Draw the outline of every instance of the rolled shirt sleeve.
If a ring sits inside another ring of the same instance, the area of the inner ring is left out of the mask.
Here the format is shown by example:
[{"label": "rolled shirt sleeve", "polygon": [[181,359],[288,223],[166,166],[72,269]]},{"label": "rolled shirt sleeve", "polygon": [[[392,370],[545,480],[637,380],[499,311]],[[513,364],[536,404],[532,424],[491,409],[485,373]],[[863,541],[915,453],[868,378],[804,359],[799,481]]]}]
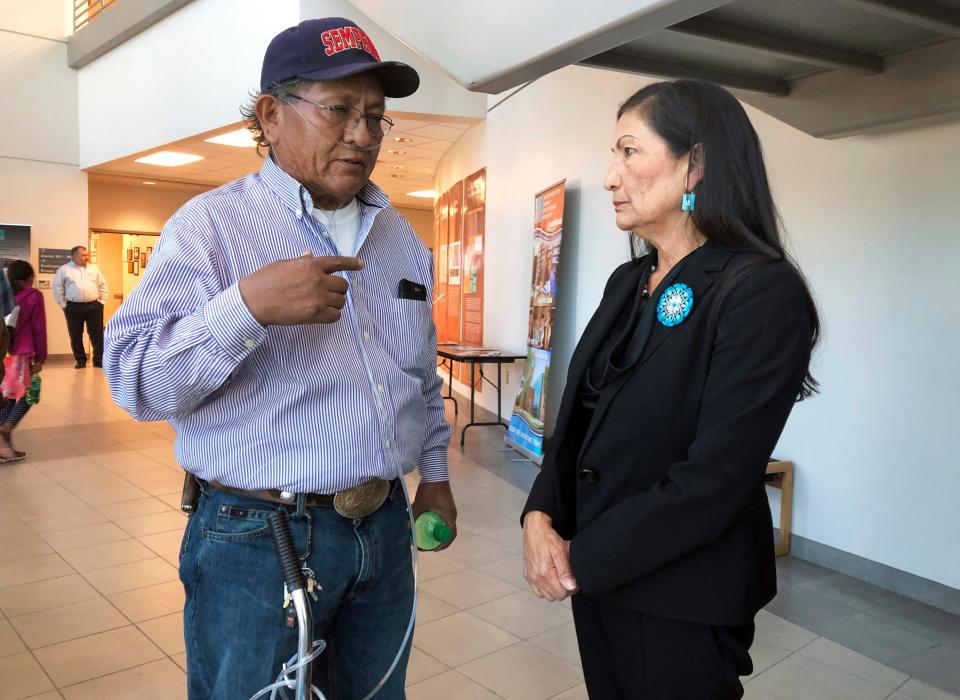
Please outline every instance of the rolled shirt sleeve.
[{"label": "rolled shirt sleeve", "polygon": [[[423,450],[419,459],[418,468],[422,481],[427,482],[449,481],[448,466],[448,447],[451,434],[451,427],[445,417],[445,407],[441,392],[443,381],[437,374],[436,363],[437,333],[430,313],[428,352],[424,353],[425,363],[424,372],[423,393],[427,409],[426,437]],[[433,280],[432,264],[428,279]]]},{"label": "rolled shirt sleeve", "polygon": [[189,412],[226,381],[235,369],[266,337],[266,330],[254,319],[243,301],[236,283],[222,290],[207,236],[176,215],[166,226],[151,261],[150,269],[111,320],[107,332],[104,367],[115,400],[137,420],[164,420]]}]

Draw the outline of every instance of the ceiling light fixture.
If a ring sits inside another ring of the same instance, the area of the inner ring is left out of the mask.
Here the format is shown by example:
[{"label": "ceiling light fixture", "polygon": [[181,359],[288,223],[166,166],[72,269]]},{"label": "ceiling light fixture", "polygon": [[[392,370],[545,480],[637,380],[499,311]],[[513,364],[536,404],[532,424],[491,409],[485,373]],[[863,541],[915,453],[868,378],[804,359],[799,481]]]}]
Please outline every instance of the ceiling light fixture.
[{"label": "ceiling light fixture", "polygon": [[388,150],[387,153],[393,155],[398,156],[402,156],[407,154],[407,151],[399,150]]},{"label": "ceiling light fixture", "polygon": [[234,147],[253,147],[257,145],[250,132],[245,128],[241,128],[203,140],[205,142]]},{"label": "ceiling light fixture", "polygon": [[400,165],[391,165],[392,169],[401,170],[406,169],[406,166]]},{"label": "ceiling light fixture", "polygon": [[141,182],[143,183],[141,184],[148,185],[156,185],[156,182],[154,181],[145,180]]},{"label": "ceiling light fixture", "polygon": [[432,199],[436,198],[436,192],[433,190],[422,190],[420,191],[408,192],[407,195],[408,196],[419,198],[427,198]]},{"label": "ceiling light fixture", "polygon": [[409,137],[397,136],[396,135],[393,140],[398,143],[412,143],[413,139]]},{"label": "ceiling light fixture", "polygon": [[135,160],[135,162],[166,167],[174,167],[202,160],[203,156],[196,155],[171,151],[161,151]]}]

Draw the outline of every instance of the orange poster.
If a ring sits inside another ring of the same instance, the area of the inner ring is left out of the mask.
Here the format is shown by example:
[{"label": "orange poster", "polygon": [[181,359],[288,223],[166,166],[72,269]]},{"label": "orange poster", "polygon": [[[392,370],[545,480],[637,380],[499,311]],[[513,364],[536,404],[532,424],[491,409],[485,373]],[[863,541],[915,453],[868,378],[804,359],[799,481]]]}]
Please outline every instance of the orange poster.
[{"label": "orange poster", "polygon": [[[462,224],[463,184],[461,180],[448,191],[449,203],[448,223],[447,276],[447,315],[446,338],[448,342],[461,343],[461,299],[462,277]],[[457,370],[454,376],[458,376]]]},{"label": "orange poster", "polygon": [[[483,301],[484,285],[485,186],[485,168],[464,179],[462,267],[461,287],[462,305],[462,343],[466,345],[482,346],[484,313]],[[482,391],[482,384],[479,380],[479,368],[465,364],[461,373],[461,381],[468,386],[473,382],[476,386],[477,391]],[[470,367],[475,369],[471,378]]]},{"label": "orange poster", "polygon": [[439,343],[448,342],[447,329],[447,303],[448,270],[447,261],[449,244],[448,229],[448,195],[444,194],[435,204],[436,254],[434,263],[435,269],[435,277],[433,314]]}]

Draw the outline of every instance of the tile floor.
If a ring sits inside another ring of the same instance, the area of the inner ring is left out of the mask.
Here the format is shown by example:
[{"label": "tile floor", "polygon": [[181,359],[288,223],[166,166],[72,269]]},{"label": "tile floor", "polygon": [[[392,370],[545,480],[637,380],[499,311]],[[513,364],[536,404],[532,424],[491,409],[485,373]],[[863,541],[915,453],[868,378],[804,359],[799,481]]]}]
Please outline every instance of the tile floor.
[{"label": "tile floor", "polygon": [[[18,447],[28,452],[28,461],[0,467],[0,699],[184,699],[183,593],[177,578],[177,553],[185,519],[177,509],[182,479],[171,450],[172,430],[164,424],[135,424],[110,401],[103,376],[97,369],[74,370],[71,364],[52,364],[45,370],[42,403],[30,413],[15,436]],[[535,468],[503,450],[498,430],[483,427],[469,432],[466,449],[451,448],[451,471],[460,514],[461,538],[450,551],[421,558],[421,602],[408,676],[410,700],[586,698],[568,604],[547,605],[528,592],[521,575],[520,534],[516,521]],[[757,640],[752,650],[756,671],[746,684],[748,698],[940,700],[960,696],[960,619],[799,559],[780,560],[781,594],[757,619]]]}]

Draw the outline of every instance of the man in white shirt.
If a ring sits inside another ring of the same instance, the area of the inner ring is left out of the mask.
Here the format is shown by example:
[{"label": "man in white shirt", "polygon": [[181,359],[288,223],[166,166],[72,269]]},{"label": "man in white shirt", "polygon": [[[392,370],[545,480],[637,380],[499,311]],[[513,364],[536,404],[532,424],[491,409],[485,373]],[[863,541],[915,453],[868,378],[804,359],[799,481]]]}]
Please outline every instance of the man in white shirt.
[{"label": "man in white shirt", "polygon": [[103,341],[103,311],[108,291],[106,281],[100,270],[94,265],[89,263],[89,254],[84,246],[77,246],[71,249],[71,262],[59,267],[52,285],[52,293],[57,304],[64,310],[77,370],[85,367],[87,359],[83,341],[83,329],[85,322],[93,348],[93,367],[102,367]]}]

